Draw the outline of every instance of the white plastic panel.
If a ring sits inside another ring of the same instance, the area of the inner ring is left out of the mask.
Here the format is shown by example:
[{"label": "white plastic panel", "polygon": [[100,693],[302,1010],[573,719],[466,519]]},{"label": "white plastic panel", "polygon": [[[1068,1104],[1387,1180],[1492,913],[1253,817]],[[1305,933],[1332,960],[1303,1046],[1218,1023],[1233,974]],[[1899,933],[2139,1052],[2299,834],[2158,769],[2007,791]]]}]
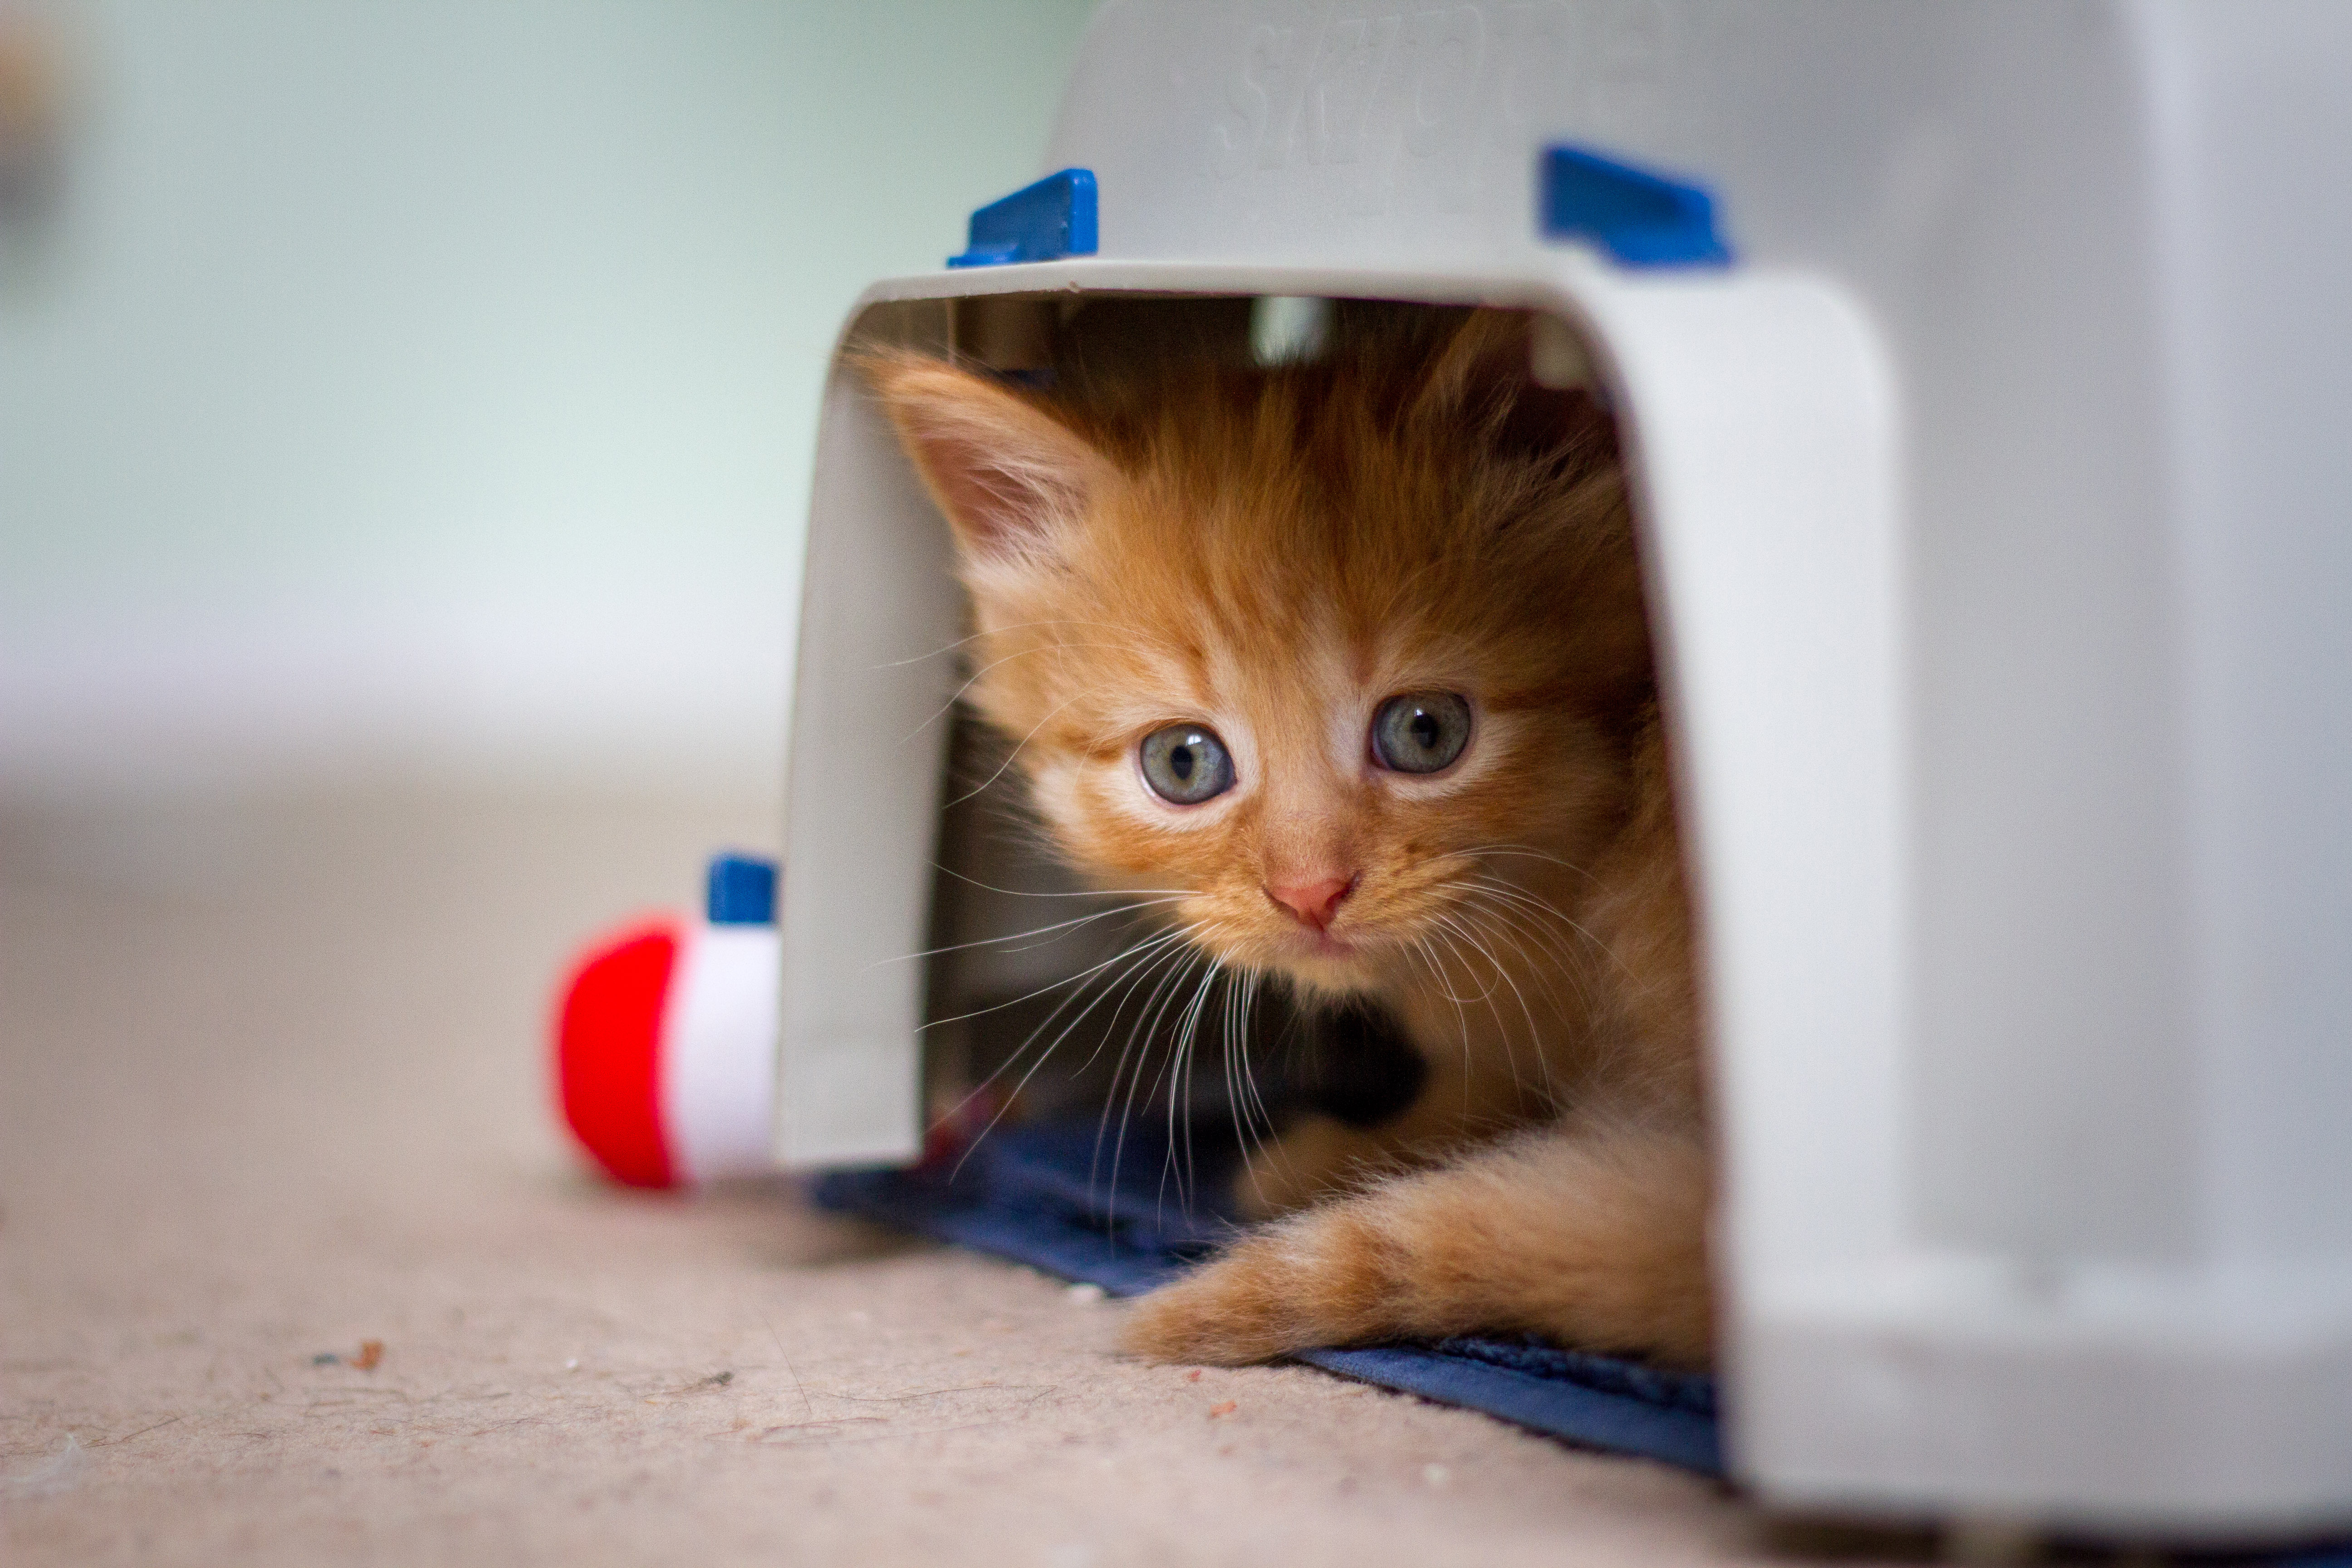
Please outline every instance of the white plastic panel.
[{"label": "white plastic panel", "polygon": [[954,664],[943,655],[961,635],[961,590],[951,576],[947,536],[862,382],[838,362],[831,373],[821,426],[809,530],[801,643],[787,763],[787,804],[779,917],[783,970],[777,1073],[776,1159],[789,1169],[911,1160],[919,1148],[919,1028],[923,949]]},{"label": "white plastic panel", "polygon": [[2344,436],[2352,410],[2352,292],[2341,284],[2352,244],[2352,184],[2345,7],[2328,0],[2267,9],[2253,26],[2234,11],[2185,4],[2154,13],[2147,34],[2153,123],[2171,147],[2161,189],[2164,317],[2172,324],[2168,464],[2179,486],[2189,803],[2199,848],[2193,873],[2201,1033],[2212,1045],[2198,1085],[2202,1135],[2199,1226],[2216,1252],[2235,1264],[2352,1259],[2352,702],[2346,700],[2352,658],[2352,442]]},{"label": "white plastic panel", "polygon": [[1685,841],[1700,909],[1724,1190],[1717,1242],[1742,1313],[1787,1277],[1891,1257],[1903,1241],[1905,867],[1902,599],[1895,393],[1876,336],[1848,299],[1814,279],[1755,275],[1590,286],[1580,291],[1622,402],[1660,640]]}]

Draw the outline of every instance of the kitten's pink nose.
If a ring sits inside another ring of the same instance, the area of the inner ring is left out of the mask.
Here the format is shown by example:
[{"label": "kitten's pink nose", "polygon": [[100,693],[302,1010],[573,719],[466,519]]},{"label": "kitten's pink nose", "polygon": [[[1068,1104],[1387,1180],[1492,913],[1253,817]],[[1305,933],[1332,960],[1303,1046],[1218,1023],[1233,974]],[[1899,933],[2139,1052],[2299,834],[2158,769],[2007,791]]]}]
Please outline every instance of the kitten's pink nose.
[{"label": "kitten's pink nose", "polygon": [[1334,918],[1339,906],[1355,888],[1357,878],[1350,876],[1295,884],[1266,884],[1265,889],[1269,897],[1290,910],[1297,919],[1318,931],[1327,929]]}]

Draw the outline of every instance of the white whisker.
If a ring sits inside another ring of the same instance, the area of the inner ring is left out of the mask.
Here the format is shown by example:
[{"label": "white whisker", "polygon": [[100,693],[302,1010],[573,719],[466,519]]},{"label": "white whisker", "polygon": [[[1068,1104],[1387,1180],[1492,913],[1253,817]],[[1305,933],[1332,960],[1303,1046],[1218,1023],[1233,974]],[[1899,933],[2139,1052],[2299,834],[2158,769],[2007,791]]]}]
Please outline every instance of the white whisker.
[{"label": "white whisker", "polygon": [[1530,846],[1513,843],[1498,843],[1466,847],[1454,852],[1460,856],[1498,855],[1538,859],[1561,868],[1596,883],[1600,880],[1589,868]]},{"label": "white whisker", "polygon": [[1486,879],[1477,879],[1478,883],[1498,896],[1507,897],[1561,923],[1616,965],[1630,978],[1639,978],[1619,960],[1613,951],[1595,934],[1546,900],[1515,885]]},{"label": "white whisker", "polygon": [[971,688],[990,672],[1015,659],[1043,653],[1058,653],[1072,648],[1100,649],[1118,649],[1125,645],[1104,643],[1069,644],[1054,643],[1019,650],[994,660],[974,671],[940,708],[901,739],[900,746],[909,742],[952,710]]},{"label": "white whisker", "polygon": [[1005,758],[989,778],[971,790],[946,803],[942,810],[950,809],[966,802],[992,786],[1012,765],[1018,754],[1043,727],[1063,710],[1079,700],[1078,695],[1073,695],[1048,711],[1008,752]]},{"label": "white whisker", "polygon": [[[1458,913],[1467,931],[1465,934],[1479,946],[1515,996],[1529,1032],[1529,1042],[1542,1077],[1547,1098],[1550,1092],[1549,1070],[1540,1031],[1523,993],[1506,963],[1479,939],[1481,934],[1495,935],[1492,928],[1479,920],[1476,908],[1465,905]],[[1515,1093],[1524,1094],[1516,1053],[1510,1042],[1507,1026],[1498,1016],[1497,1024],[1512,1076]]]},{"label": "white whisker", "polygon": [[[986,637],[1051,626],[1077,626],[1132,632],[1134,628],[1115,623],[1067,618],[1053,618],[1015,624],[972,633],[925,654],[868,667],[876,670],[902,668],[944,656]],[[1146,638],[1147,643],[1158,640]]]},{"label": "white whisker", "polygon": [[1178,1113],[1180,1106],[1185,1113],[1181,1133],[1184,1169],[1178,1184],[1179,1206],[1190,1206],[1187,1184],[1194,1173],[1191,1131],[1192,1074],[1192,1054],[1198,1026],[1212,988],[1223,968],[1223,960],[1213,957],[1183,1016],[1170,1084],[1168,1123],[1171,1145],[1169,1157],[1172,1166],[1179,1134]]},{"label": "white whisker", "polygon": [[[977,948],[999,945],[1069,931],[1092,922],[1121,915],[1130,914],[1144,909],[1182,901],[1185,894],[1123,905],[1024,931],[951,944],[895,958],[875,961],[868,969],[893,963],[903,963]],[[1031,949],[1020,948],[1010,951],[1025,952]]]},{"label": "white whisker", "polygon": [[935,861],[933,868],[973,887],[991,892],[1008,896],[1037,898],[1103,898],[1165,894],[1190,896],[1195,889],[1118,888],[1110,889],[1039,891],[995,887]]},{"label": "white whisker", "polygon": [[[918,1033],[936,1027],[980,1016],[1032,1000],[1066,985],[1074,984],[1118,962],[1136,949],[1130,948],[1075,974],[1053,981],[1024,995],[946,1018],[928,1020],[919,1027]],[[1152,939],[1155,943],[1182,933],[1175,931],[1163,933]]]},{"label": "white whisker", "polygon": [[[1113,993],[1107,987],[1076,1015],[1044,1049],[1036,1054],[1035,1059],[1015,1084],[1003,1103],[974,1139],[971,1144],[959,1160],[950,1179],[961,1171],[963,1163],[1010,1109],[1036,1073],[1062,1043],[1094,1010],[1105,997]],[[1030,1034],[1002,1066],[972,1091],[975,1095],[1025,1054],[1040,1034],[1058,1016],[1062,1006],[1067,1006],[1068,998]],[[1136,965],[1144,962],[1142,955],[1151,950],[1147,947],[1139,951],[1137,960],[1122,974],[1122,978],[1134,972]],[[1114,979],[1109,985],[1116,986],[1119,982]]]},{"label": "white whisker", "polygon": [[1119,1113],[1118,1131],[1114,1146],[1105,1224],[1115,1226],[1118,1174],[1138,1091],[1141,1087],[1151,1043],[1169,998],[1181,994],[1184,978],[1195,963],[1205,962],[1205,954],[1193,946],[1175,948],[1176,961],[1155,983],[1119,1058],[1098,1126],[1089,1180],[1098,1167],[1102,1137],[1108,1129],[1112,1101],[1117,1099],[1119,1072],[1124,1071],[1130,1051],[1139,1054]]}]

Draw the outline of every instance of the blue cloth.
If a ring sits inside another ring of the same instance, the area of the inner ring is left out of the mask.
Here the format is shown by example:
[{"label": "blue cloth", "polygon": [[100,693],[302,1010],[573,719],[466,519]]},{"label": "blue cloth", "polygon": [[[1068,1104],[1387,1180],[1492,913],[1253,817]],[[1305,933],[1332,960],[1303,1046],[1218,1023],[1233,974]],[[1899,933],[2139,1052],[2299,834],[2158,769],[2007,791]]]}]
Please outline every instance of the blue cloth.
[{"label": "blue cloth", "polygon": [[[819,1204],[1015,1260],[1121,1295],[1139,1294],[1181,1273],[1238,1233],[1236,1226],[1190,1197],[1220,1191],[1234,1155],[1229,1142],[1203,1132],[1172,1151],[1160,1131],[1131,1133],[1121,1145],[1087,1122],[997,1129],[956,1166],[943,1163],[906,1171],[835,1172],[820,1179],[814,1191]],[[1709,1475],[1723,1473],[1713,1381],[1527,1341],[1457,1337],[1434,1343],[1309,1351],[1297,1358],[1328,1371],[1443,1403],[1483,1411],[1555,1437],[1608,1451],[1647,1457]]]}]

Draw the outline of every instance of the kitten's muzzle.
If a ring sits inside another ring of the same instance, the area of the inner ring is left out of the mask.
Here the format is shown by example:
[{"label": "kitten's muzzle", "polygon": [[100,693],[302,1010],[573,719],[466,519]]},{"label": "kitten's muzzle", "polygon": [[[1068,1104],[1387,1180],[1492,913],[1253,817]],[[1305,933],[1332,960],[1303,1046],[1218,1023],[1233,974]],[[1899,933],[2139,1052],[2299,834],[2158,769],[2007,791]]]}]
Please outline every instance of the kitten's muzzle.
[{"label": "kitten's muzzle", "polygon": [[1352,893],[1360,879],[1360,872],[1342,878],[1330,878],[1297,883],[1264,883],[1265,895],[1303,924],[1318,933],[1326,931],[1336,917],[1339,905]]}]

